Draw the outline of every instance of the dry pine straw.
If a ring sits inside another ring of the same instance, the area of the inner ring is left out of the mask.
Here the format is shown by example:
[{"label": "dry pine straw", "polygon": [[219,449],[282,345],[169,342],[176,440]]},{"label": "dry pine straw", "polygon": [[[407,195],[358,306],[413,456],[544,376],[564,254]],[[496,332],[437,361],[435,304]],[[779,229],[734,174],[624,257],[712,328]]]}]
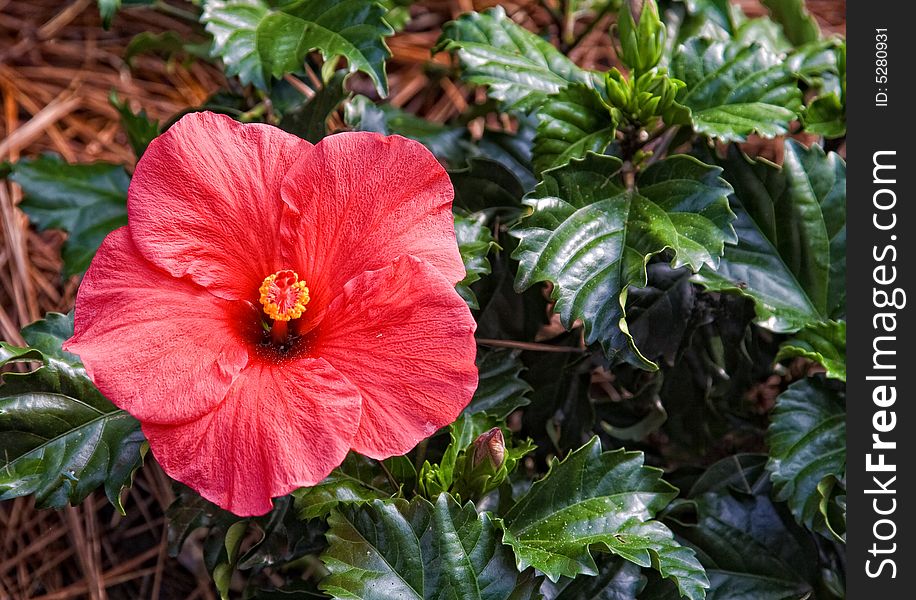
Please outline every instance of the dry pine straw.
[{"label": "dry pine straw", "polygon": [[[219,70],[203,62],[168,61],[149,55],[137,57],[131,66],[124,63],[123,52],[131,37],[142,32],[177,31],[184,39],[194,39],[194,24],[172,15],[141,8],[122,10],[110,32],[101,29],[94,0],[0,1],[0,162],[54,151],[70,162],[108,161],[130,165],[135,161],[107,98],[113,88],[136,109],[145,109],[152,118],[163,121],[185,107],[198,105],[227,82]],[[187,600],[215,598],[202,564],[199,544],[190,543],[177,560],[166,557],[163,509],[174,499],[170,481],[150,459],[124,500],[128,516],[120,517],[98,492],[81,506],[60,511],[38,511],[28,497],[0,503],[0,600],[92,598],[183,598]],[[35,233],[17,207],[22,192],[12,183],[0,182],[0,339],[20,344],[19,328],[50,311],[70,311],[79,281],[61,279],[59,251],[65,236],[56,232]],[[466,0],[427,0],[414,7],[414,18],[407,31],[389,40],[394,57],[389,64],[392,103],[442,123],[483,99],[481,90],[471,91],[445,76],[449,58],[429,55],[442,23],[460,13],[496,4]],[[572,58],[584,66],[606,67],[613,64],[613,52],[602,32],[604,23],[573,51]],[[534,30],[553,28],[550,15],[537,1],[502,2],[515,21]],[[809,5],[827,31],[845,34],[845,1],[811,0]],[[742,6],[751,16],[763,13],[758,4],[747,0]]]}]

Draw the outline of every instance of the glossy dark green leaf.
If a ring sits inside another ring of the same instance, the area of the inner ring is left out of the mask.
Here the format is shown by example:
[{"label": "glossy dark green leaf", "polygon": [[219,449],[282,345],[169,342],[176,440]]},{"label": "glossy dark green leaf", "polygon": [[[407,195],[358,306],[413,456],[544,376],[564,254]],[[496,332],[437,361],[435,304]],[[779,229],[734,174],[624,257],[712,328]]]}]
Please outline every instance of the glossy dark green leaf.
[{"label": "glossy dark green leaf", "polygon": [[503,221],[511,221],[517,218],[522,206],[521,200],[525,193],[521,183],[511,170],[498,161],[483,157],[472,157],[465,168],[448,171],[455,191],[455,206],[470,212],[482,212],[499,215]]},{"label": "glossy dark green leaf", "polygon": [[796,45],[817,41],[820,37],[820,30],[816,21],[806,9],[804,0],[762,0],[762,4],[768,8],[773,19],[781,24],[788,39]]},{"label": "glossy dark green leaf", "polygon": [[534,167],[539,172],[568,163],[570,159],[584,157],[587,152],[602,153],[615,138],[616,124],[607,107],[603,104],[597,91],[590,87],[580,84],[573,84],[550,96],[538,114],[539,122],[534,142]]},{"label": "glossy dark green leaf", "polygon": [[618,177],[623,164],[616,157],[593,155],[545,173],[544,180],[525,201],[533,213],[511,231],[521,241],[512,256],[520,261],[516,285],[520,291],[540,281],[554,282],[555,310],[568,328],[578,319],[584,320],[587,343],[600,341],[608,354],[648,369],[655,366],[638,352],[626,327],[623,309],[628,285],[645,286],[647,258],[666,250],[672,251],[674,266],[688,265],[695,270],[704,264],[715,265],[726,241],[734,239],[727,197],[731,187],[718,177],[719,169],[682,155],[672,156],[651,166],[637,180],[637,191],[627,191]]},{"label": "glossy dark green leaf", "polygon": [[758,600],[782,600],[810,597],[818,575],[818,552],[810,536],[795,524],[790,515],[770,499],[770,487],[764,467],[766,458],[758,455],[735,455],[714,464],[693,487],[687,500],[677,501],[667,512],[665,521],[675,532],[680,540],[695,550],[709,577],[710,586],[707,598],[713,600],[753,599]]},{"label": "glossy dark green leaf", "polygon": [[710,290],[736,292],[754,300],[759,324],[774,331],[783,332],[795,331],[811,323],[841,318],[845,315],[846,184],[845,163],[834,153],[827,154],[817,145],[807,149],[791,139],[785,143],[785,160],[782,170],[764,161],[752,162],[732,147],[722,164],[725,168],[723,175],[735,188],[734,205],[739,244],[728,248],[717,270],[703,269],[697,279]]},{"label": "glossy dark green leaf", "polygon": [[159,123],[150,119],[144,109],[135,114],[130,108],[126,101],[121,101],[113,90],[108,100],[119,113],[122,127],[134,152],[135,156],[139,159],[145,151],[150,142],[159,134]]},{"label": "glossy dark green leaf", "polygon": [[500,532],[487,513],[478,514],[473,504],[458,505],[448,494],[441,494],[434,504],[420,497],[415,498],[409,503],[403,500],[376,501],[363,505],[342,507],[331,514],[327,536],[329,547],[321,558],[331,574],[321,582],[321,588],[335,598],[368,600],[397,598],[404,599],[519,600],[536,597],[534,590],[524,596],[516,595],[516,585],[527,581],[528,575],[516,572],[510,550],[501,543]]},{"label": "glossy dark green leaf", "polygon": [[387,135],[396,134],[418,141],[428,148],[436,157],[450,165],[462,164],[467,159],[467,151],[463,143],[467,135],[467,129],[463,126],[450,126],[432,122],[388,104],[375,105],[368,97],[357,95],[348,102],[345,109],[345,119],[348,125],[358,130],[375,132]]},{"label": "glossy dark green leaf", "polygon": [[598,560],[599,572],[595,577],[578,577],[564,585],[560,592],[555,596],[554,600],[633,600],[644,586],[646,578],[642,575],[640,567],[634,563],[627,561],[615,556],[611,556],[607,558]]},{"label": "glossy dark green leaf", "polygon": [[476,297],[469,286],[491,272],[488,256],[492,249],[498,247],[489,228],[486,224],[485,215],[479,213],[471,215],[454,214],[456,237],[460,254],[464,264],[466,272],[465,278],[456,285],[456,289],[472,309],[479,308]]},{"label": "glossy dark green leaf", "polygon": [[365,481],[348,473],[346,468],[337,468],[324,480],[315,486],[297,489],[292,495],[295,500],[295,507],[300,518],[304,519],[323,518],[328,516],[332,510],[343,504],[362,502],[377,499],[383,499],[391,497],[392,493],[372,485],[370,481]]},{"label": "glossy dark green leaf", "polygon": [[691,551],[679,545],[666,527],[652,518],[676,496],[677,490],[662,480],[660,470],[644,466],[643,453],[620,450],[603,453],[597,437],[562,461],[553,461],[547,475],[536,483],[504,516],[505,542],[512,546],[519,570],[533,566],[554,582],[561,576],[596,575],[598,571],[590,550],[598,547],[644,567],[651,566],[676,582],[683,596],[692,599],[704,598],[708,584],[702,568]]},{"label": "glossy dark green leaf", "polygon": [[48,313],[45,318],[35,322],[23,328],[21,333],[28,347],[39,351],[46,356],[60,361],[75,368],[81,368],[81,361],[77,356],[62,349],[62,344],[73,335],[73,314]]},{"label": "glossy dark green leaf", "polygon": [[237,75],[244,84],[251,83],[262,89],[267,89],[271,77],[280,79],[285,73],[301,72],[307,52],[318,50],[327,62],[341,56],[346,58],[350,72],[362,71],[370,77],[381,95],[387,95],[387,78],[383,67],[390,53],[383,39],[394,32],[384,19],[386,11],[382,6],[368,0],[298,0],[273,8],[265,0],[211,0],[205,4],[202,21],[214,40],[214,52],[224,61],[228,75]]},{"label": "glossy dark green leaf", "polygon": [[327,120],[348,95],[344,87],[346,71],[340,70],[335,73],[331,80],[318,90],[315,95],[300,105],[284,113],[279,123],[279,127],[312,143],[316,143],[327,135]]},{"label": "glossy dark green leaf", "polygon": [[60,508],[69,504],[77,505],[97,488],[103,488],[110,502],[123,514],[120,492],[130,485],[134,471],[141,466],[147,445],[136,420],[110,403],[92,384],[82,366],[73,355],[62,351],[56,344],[72,335],[72,320],[62,315],[52,315],[48,321],[35,323],[24,330],[24,336],[42,349],[18,348],[0,342],[0,367],[16,362],[41,362],[40,366],[29,373],[4,373],[0,387],[0,500],[34,494],[38,506],[45,508]]},{"label": "glossy dark green leaf", "polygon": [[[778,396],[767,438],[770,449],[770,458],[767,467],[771,474],[776,499],[786,502],[798,521],[813,530],[822,530],[828,518],[827,506],[822,505],[823,496],[817,488],[825,482],[830,489],[835,481],[845,481],[846,461],[846,422],[845,395],[815,377],[793,383],[786,391]],[[846,532],[844,521],[840,533]]]},{"label": "glossy dark green leaf", "polygon": [[526,394],[531,391],[531,387],[520,375],[524,368],[517,351],[479,349],[477,359],[479,381],[477,389],[470,403],[463,411],[469,414],[484,413],[499,419],[503,419],[516,409],[531,403]]},{"label": "glossy dark green leaf", "polygon": [[654,263],[647,266],[647,285],[642,288],[631,288],[628,296],[627,319],[629,330],[642,354],[652,361],[662,358],[670,365],[674,364],[675,358],[691,328],[691,322],[697,301],[697,293],[691,281],[691,270],[684,268],[674,269],[663,263]]},{"label": "glossy dark green leaf", "polygon": [[579,68],[547,41],[513,22],[502,7],[497,6],[482,13],[468,13],[443,26],[443,33],[435,49],[456,52],[463,68],[463,78],[470,83],[487,86],[490,97],[505,103],[507,109],[528,110],[541,106],[547,97],[572,83],[596,84],[596,74]]},{"label": "glossy dark green leaf", "polygon": [[780,56],[758,44],[745,46],[732,42],[720,42],[702,38],[693,38],[678,49],[671,62],[670,69],[672,76],[686,83],[676,100],[691,109],[694,128],[700,133],[725,140],[742,141],[753,132],[768,138],[787,133],[790,122],[796,118],[802,107],[800,90],[797,85],[795,75]]},{"label": "glossy dark green leaf", "polygon": [[827,377],[846,381],[846,321],[825,321],[811,324],[798,332],[790,339],[782,344],[776,357],[777,361],[800,356],[816,362],[825,367]]},{"label": "glossy dark green leaf", "polygon": [[39,230],[60,228],[69,234],[62,250],[65,277],[84,272],[105,236],[116,228],[127,224],[126,197],[130,178],[123,167],[99,162],[88,164],[67,164],[56,156],[46,155],[35,158],[21,160],[13,165],[10,178],[23,188],[24,197],[19,206]]}]

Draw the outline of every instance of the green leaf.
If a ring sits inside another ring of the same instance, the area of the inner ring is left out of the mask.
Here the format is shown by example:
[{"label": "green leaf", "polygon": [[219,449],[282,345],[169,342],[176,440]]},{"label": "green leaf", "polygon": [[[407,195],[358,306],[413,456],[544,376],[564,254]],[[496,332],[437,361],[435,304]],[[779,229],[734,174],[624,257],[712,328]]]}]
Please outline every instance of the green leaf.
[{"label": "green leaf", "polygon": [[334,74],[331,80],[316,92],[314,96],[295,108],[284,113],[279,123],[279,127],[312,143],[316,143],[327,135],[327,121],[347,95],[344,85],[346,71],[340,70]]},{"label": "green leaf", "polygon": [[66,315],[58,313],[48,313],[44,319],[35,322],[23,328],[21,332],[23,338],[30,348],[37,350],[46,356],[60,361],[72,367],[79,368],[83,365],[77,356],[62,349],[62,344],[73,335],[73,313]]},{"label": "green leaf", "polygon": [[482,350],[478,351],[477,361],[479,384],[469,405],[464,409],[464,413],[471,415],[481,413],[503,420],[514,410],[531,402],[525,395],[533,389],[520,375],[524,368],[517,351],[501,350]]},{"label": "green leaf", "polygon": [[[777,397],[767,438],[771,457],[767,465],[774,485],[775,499],[786,502],[797,520],[810,529],[823,532],[829,518],[829,508],[822,505],[823,497],[818,488],[825,483],[832,489],[834,482],[845,481],[846,459],[846,422],[845,395],[817,378],[809,378],[795,383]],[[845,517],[840,531],[845,533]]]},{"label": "green leaf", "polygon": [[351,99],[345,107],[345,120],[348,125],[360,131],[371,131],[387,135],[397,134],[420,142],[438,158],[450,164],[460,164],[465,160],[467,152],[461,143],[467,135],[467,129],[463,126],[450,126],[432,122],[400,109],[386,104],[376,105],[367,97],[358,95]]},{"label": "green leaf", "polygon": [[699,17],[703,20],[709,20],[717,24],[726,32],[731,33],[735,28],[734,18],[728,0],[685,0],[688,12]]},{"label": "green leaf", "polygon": [[739,239],[738,246],[727,248],[718,270],[703,269],[696,279],[710,290],[740,293],[754,301],[759,324],[775,332],[794,332],[811,323],[842,318],[845,314],[846,182],[845,163],[834,153],[827,154],[816,144],[808,150],[792,139],[785,142],[785,159],[782,170],[764,161],[752,162],[733,147],[721,165],[725,168],[723,175],[735,189],[733,208],[738,217],[735,225]]},{"label": "green leaf", "polygon": [[463,600],[508,600],[522,597],[515,595],[516,584],[527,582],[528,575],[516,573],[510,550],[500,543],[500,533],[487,513],[478,514],[471,503],[460,506],[448,494],[441,494],[434,504],[418,496],[409,503],[403,500],[375,501],[359,506],[345,506],[331,513],[327,535],[329,547],[321,557],[330,574],[319,586],[334,598],[371,600],[392,598],[422,600],[428,598],[459,598]]},{"label": "green leaf", "polygon": [[534,168],[539,172],[568,163],[573,158],[583,158],[587,152],[602,153],[613,140],[616,132],[616,124],[607,107],[603,104],[600,96],[594,89],[582,84],[573,84],[550,96],[538,114],[540,121],[534,143]]},{"label": "green leaf", "polygon": [[816,98],[806,107],[802,115],[802,121],[806,131],[829,138],[843,137],[846,133],[846,121],[845,106],[835,93],[830,93]]},{"label": "green leaf", "polygon": [[762,0],[762,4],[768,8],[773,19],[781,24],[787,38],[795,45],[801,45],[805,43],[817,41],[820,37],[820,31],[816,21],[806,9],[804,0]]},{"label": "green leaf", "polygon": [[792,338],[781,345],[775,360],[780,361],[790,358],[803,357],[816,362],[825,367],[827,377],[846,381],[846,321],[825,321],[811,324],[801,330]]},{"label": "green leaf", "polygon": [[578,577],[564,586],[554,600],[633,600],[645,584],[645,578],[642,574],[639,566],[631,562],[613,556],[608,559],[599,562],[599,573],[593,577]]},{"label": "green leaf", "polygon": [[680,349],[693,330],[691,326],[697,302],[697,294],[694,286],[690,280],[692,273],[688,268],[674,269],[663,263],[653,263],[647,266],[647,285],[643,288],[631,288],[628,298],[627,311],[628,327],[642,354],[652,361],[662,358],[670,365],[674,365]]},{"label": "green leaf", "polygon": [[[390,498],[391,493],[372,484],[371,480],[365,480],[355,473],[353,465],[344,464],[334,470],[326,479],[314,486],[295,490],[292,495],[295,500],[295,506],[299,518],[304,519],[325,518],[336,508],[341,505]],[[348,455],[346,461],[353,462],[359,460],[352,455]]]},{"label": "green leaf", "polygon": [[209,42],[192,43],[174,31],[166,31],[159,33],[146,31],[133,36],[125,49],[123,59],[132,68],[135,56],[146,53],[159,53],[170,61],[181,55],[201,59],[209,59],[211,52],[211,46]]},{"label": "green leaf", "polygon": [[484,212],[489,215],[494,214],[501,216],[503,222],[516,220],[521,210],[521,200],[525,193],[521,183],[511,170],[498,161],[484,157],[472,157],[465,168],[448,171],[455,191],[455,206],[470,212]]},{"label": "green leaf", "polygon": [[105,236],[115,229],[127,224],[126,200],[129,176],[123,167],[99,162],[90,164],[67,164],[57,156],[45,155],[37,158],[21,160],[13,165],[10,178],[21,186],[25,196],[19,206],[39,230],[62,229],[69,234],[62,250],[65,277],[84,272]]},{"label": "green leaf", "polygon": [[102,487],[111,503],[124,515],[119,493],[130,484],[134,471],[141,466],[147,445],[136,420],[110,403],[92,384],[82,366],[73,355],[62,351],[56,343],[72,336],[72,320],[64,315],[52,314],[47,321],[40,321],[23,330],[23,336],[38,348],[17,348],[0,341],[0,367],[16,362],[41,362],[41,366],[28,373],[4,373],[0,387],[0,500],[34,494],[38,507],[57,508],[81,503],[95,488]]},{"label": "green leaf", "polygon": [[734,455],[714,464],[693,487],[688,500],[676,501],[666,512],[665,521],[683,543],[693,548],[706,570],[710,583],[708,600],[730,600],[746,598],[756,600],[781,600],[812,597],[813,583],[819,578],[817,549],[810,536],[793,522],[792,518],[770,499],[770,488],[764,466],[766,458],[758,455]]},{"label": "green leaf", "polygon": [[485,223],[485,215],[479,213],[467,216],[459,214],[454,214],[455,230],[459,251],[466,270],[466,277],[456,285],[456,289],[472,309],[479,309],[477,299],[469,286],[491,272],[491,267],[487,256],[493,248],[498,248],[490,229]]},{"label": "green leaf", "polygon": [[734,239],[727,197],[731,187],[718,177],[719,169],[682,155],[673,156],[652,165],[637,180],[637,191],[627,191],[618,177],[623,164],[615,157],[590,154],[544,174],[544,180],[525,201],[533,213],[510,232],[521,240],[513,256],[520,262],[515,286],[520,291],[540,281],[553,281],[554,309],[568,329],[578,319],[584,320],[587,343],[601,342],[610,358],[618,356],[642,368],[656,367],[638,352],[627,329],[623,309],[628,285],[645,286],[647,261],[653,255],[671,249],[675,266],[688,265],[695,270],[704,264],[716,265],[726,241]]},{"label": "green leaf", "polygon": [[680,47],[673,57],[670,68],[672,76],[686,83],[676,100],[691,109],[694,127],[697,132],[729,141],[742,141],[753,132],[767,138],[786,134],[791,123],[802,109],[801,96],[794,74],[779,55],[757,44],[745,46],[732,42],[720,42],[695,37]]},{"label": "green leaf", "polygon": [[[103,26],[106,30],[110,28],[112,22],[116,14],[120,9],[122,5],[122,0],[97,0],[98,7]],[[154,0],[124,0],[123,3],[130,5],[150,5],[154,4]]]},{"label": "green leaf", "polygon": [[539,481],[504,515],[504,541],[514,549],[519,570],[532,566],[541,571],[553,582],[561,576],[574,577],[581,574],[596,575],[598,570],[590,551],[592,547],[608,551],[643,567],[652,566],[664,576],[674,580],[684,597],[695,599],[704,598],[708,582],[701,566],[691,551],[679,545],[665,526],[651,519],[676,496],[677,490],[662,480],[660,470],[644,466],[643,453],[620,450],[602,453],[599,440],[595,438],[561,462],[554,460],[547,475]]},{"label": "green leaf", "polygon": [[384,65],[390,53],[383,39],[394,32],[384,19],[386,11],[381,5],[367,0],[296,0],[273,10],[264,0],[210,0],[205,5],[202,20],[207,30],[214,38],[214,53],[224,60],[228,75],[238,75],[243,84],[251,83],[262,89],[267,89],[271,77],[279,78],[288,73],[300,72],[307,53],[313,50],[319,51],[327,63],[340,56],[347,59],[349,72],[362,71],[370,77],[381,95],[387,95],[387,79]]},{"label": "green leaf", "polygon": [[481,13],[468,13],[444,25],[442,36],[434,50],[456,52],[464,70],[463,79],[474,84],[488,86],[488,96],[505,103],[507,110],[527,111],[542,105],[548,96],[557,92],[572,83],[580,83],[594,86],[598,81],[597,74],[581,69],[547,41],[518,25],[508,18],[503,8],[498,6]]},{"label": "green leaf", "polygon": [[117,92],[113,90],[109,97],[109,102],[119,113],[122,127],[134,152],[135,156],[139,159],[145,151],[149,144],[159,133],[159,123],[150,119],[144,109],[135,114],[130,108],[126,101],[121,101],[118,97]]}]

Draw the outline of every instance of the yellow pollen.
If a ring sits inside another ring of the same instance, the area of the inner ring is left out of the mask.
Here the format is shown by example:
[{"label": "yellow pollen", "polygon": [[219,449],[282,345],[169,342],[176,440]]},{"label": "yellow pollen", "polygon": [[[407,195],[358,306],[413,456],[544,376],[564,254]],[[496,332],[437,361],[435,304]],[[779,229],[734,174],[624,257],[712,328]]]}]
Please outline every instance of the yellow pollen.
[{"label": "yellow pollen", "polygon": [[264,312],[272,319],[276,321],[287,321],[299,318],[303,314],[310,299],[308,290],[305,281],[299,281],[296,273],[290,270],[281,270],[265,278],[259,289],[260,299]]}]

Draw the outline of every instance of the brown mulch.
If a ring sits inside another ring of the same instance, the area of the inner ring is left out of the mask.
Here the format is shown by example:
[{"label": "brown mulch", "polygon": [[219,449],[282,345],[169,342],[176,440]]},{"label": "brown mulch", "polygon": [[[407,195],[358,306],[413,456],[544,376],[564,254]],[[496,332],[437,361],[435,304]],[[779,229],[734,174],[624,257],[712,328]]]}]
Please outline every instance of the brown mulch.
[{"label": "brown mulch", "polygon": [[[132,165],[134,158],[108,98],[113,89],[136,110],[143,108],[154,120],[165,121],[184,108],[198,105],[227,83],[220,70],[202,61],[169,60],[148,54],[137,56],[129,66],[123,59],[124,49],[137,33],[175,31],[185,39],[195,39],[196,25],[176,13],[140,8],[123,8],[110,31],[102,30],[94,0],[0,0],[0,163],[52,151],[72,162],[108,161]],[[200,548],[191,543],[177,560],[165,554],[166,533],[163,512],[173,498],[172,485],[150,457],[124,500],[127,516],[119,516],[98,492],[81,506],[60,511],[37,510],[29,497],[0,503],[0,600],[91,598],[154,598],[213,599],[216,595],[199,559]],[[65,237],[57,232],[36,233],[16,206],[22,197],[17,186],[0,179],[0,339],[21,344],[19,329],[50,311],[70,311],[79,281],[61,278],[60,247]],[[447,77],[448,57],[429,55],[442,23],[465,11],[485,8],[497,3],[466,0],[429,0],[417,3],[409,29],[389,40],[394,56],[389,66],[392,103],[442,123],[483,99],[481,90],[468,90]],[[571,58],[586,66],[611,64],[614,54],[600,26],[574,50]],[[516,21],[536,31],[553,27],[549,12],[536,0],[501,2]],[[845,35],[845,0],[809,0],[809,6],[826,31]],[[740,2],[749,15],[763,12],[753,0]],[[185,11],[193,8],[176,0],[169,0],[170,5]]]}]

